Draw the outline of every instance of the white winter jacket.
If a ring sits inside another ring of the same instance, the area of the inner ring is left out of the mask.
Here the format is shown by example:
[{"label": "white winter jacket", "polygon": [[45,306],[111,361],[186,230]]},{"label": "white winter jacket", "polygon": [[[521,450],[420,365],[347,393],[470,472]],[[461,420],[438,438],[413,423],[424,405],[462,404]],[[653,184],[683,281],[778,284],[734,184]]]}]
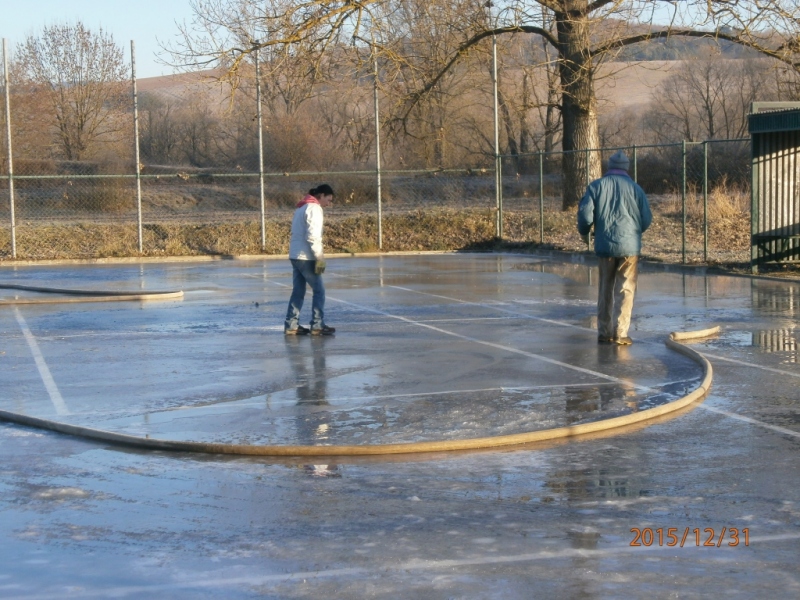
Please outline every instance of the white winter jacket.
[{"label": "white winter jacket", "polygon": [[318,203],[310,202],[301,206],[295,210],[292,223],[289,253],[289,259],[314,260],[323,257],[322,235],[323,227],[323,209]]}]

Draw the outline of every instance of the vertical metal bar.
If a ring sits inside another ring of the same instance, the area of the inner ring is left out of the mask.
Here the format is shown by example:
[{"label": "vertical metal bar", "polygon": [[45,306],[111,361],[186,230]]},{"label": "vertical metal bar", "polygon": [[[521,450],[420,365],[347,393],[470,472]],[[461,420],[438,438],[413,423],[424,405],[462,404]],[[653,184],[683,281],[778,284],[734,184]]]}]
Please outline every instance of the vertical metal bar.
[{"label": "vertical metal bar", "polygon": [[496,35],[492,35],[492,74],[493,90],[494,112],[494,139],[495,173],[496,219],[496,237],[501,240],[503,233],[502,198],[502,169],[499,144],[499,112],[498,89],[497,52],[497,42]]},{"label": "vertical metal bar", "polygon": [[753,134],[751,144],[751,250],[751,273],[758,274],[758,253],[757,249],[756,236],[758,232],[758,224],[759,213],[758,204],[760,180],[760,163],[759,159],[761,134]]},{"label": "vertical metal bar", "polygon": [[539,156],[539,240],[540,244],[543,244],[543,234],[544,204],[544,184],[543,179],[544,175],[543,162],[543,152],[539,151]]},{"label": "vertical metal bar", "polygon": [[634,143],[632,150],[633,168],[633,176],[634,182],[638,183],[638,162],[637,147]]},{"label": "vertical metal bar", "polygon": [[[779,134],[774,133],[769,136],[768,141],[769,151],[765,158],[765,193],[762,203],[761,231],[770,235],[774,234],[775,212],[775,199],[777,191],[777,164],[780,146],[779,141]],[[766,253],[762,251],[762,262],[769,262],[774,258],[775,248],[774,238],[770,237],[763,245],[766,249]]]},{"label": "vertical metal bar", "polygon": [[708,141],[703,141],[704,157],[703,188],[703,200],[704,204],[703,215],[703,229],[704,233],[703,252],[704,262],[708,262],[708,147]]},{"label": "vertical metal bar", "polygon": [[686,143],[685,139],[682,143],[682,263],[686,264],[686,236],[687,214],[686,198],[687,194],[687,164]]},{"label": "vertical metal bar", "polygon": [[[795,195],[793,192],[796,188],[796,183],[794,175],[796,171],[796,163],[795,163],[797,143],[797,133],[792,131],[789,135],[788,156],[787,155],[786,187],[787,192],[786,203],[785,235],[792,236],[796,234],[796,214],[794,209]],[[793,262],[795,258],[795,240],[791,237],[787,237],[787,250],[786,259]]]},{"label": "vertical metal bar", "polygon": [[[790,182],[789,186],[790,194],[790,200],[789,229],[788,234],[794,236],[798,235],[798,220],[800,217],[800,212],[797,205],[798,201],[797,194],[791,193],[791,190],[797,190],[799,182],[798,179],[798,143],[800,140],[800,136],[797,131],[792,133],[791,148]],[[791,238],[791,259],[796,260],[798,252],[798,240],[795,238]]]},{"label": "vertical metal bar", "polygon": [[254,51],[256,86],[258,136],[259,172],[260,208],[261,247],[263,253],[266,251],[265,207],[264,157],[263,144],[263,128],[260,75],[259,52],[258,42],[256,40]]},{"label": "vertical metal bar", "polygon": [[586,184],[587,188],[591,182],[590,173],[590,150],[586,148],[585,152],[585,156],[586,178]]},{"label": "vertical metal bar", "polygon": [[7,48],[7,40],[3,37],[2,46],[3,54],[4,76],[5,102],[8,163],[9,204],[10,212],[12,258],[17,258],[16,247],[16,232],[13,167],[12,136],[11,127],[10,95],[8,71]]},{"label": "vertical metal bar", "polygon": [[376,161],[377,208],[377,221],[378,249],[381,250],[383,242],[382,237],[382,192],[381,169],[381,146],[378,86],[379,80],[379,76],[377,56],[373,48],[373,61],[374,81],[373,90],[375,131]]},{"label": "vertical metal bar", "polygon": [[[774,235],[779,234],[781,201],[781,174],[783,166],[783,150],[785,141],[783,134],[780,133],[775,135],[776,139],[774,160],[772,162],[773,169],[772,174],[772,203],[770,213],[770,225],[768,230]],[[770,262],[775,261],[780,250],[780,240],[777,238],[773,238],[773,243],[770,252]]]},{"label": "vertical metal bar", "polygon": [[784,253],[783,257],[784,261],[792,261],[791,251],[790,253],[791,241],[790,237],[792,228],[792,210],[793,194],[792,179],[791,175],[793,166],[792,161],[795,136],[792,132],[786,132],[786,144],[784,154],[784,161],[782,177],[782,211],[781,234],[786,236],[784,243]]},{"label": "vertical metal bar", "polygon": [[135,54],[135,42],[131,39],[131,67],[133,103],[134,146],[135,152],[134,160],[135,162],[136,186],[137,210],[137,228],[138,250],[140,254],[143,252],[143,226],[142,203],[141,176],[140,158],[139,129],[138,100],[136,71]]}]

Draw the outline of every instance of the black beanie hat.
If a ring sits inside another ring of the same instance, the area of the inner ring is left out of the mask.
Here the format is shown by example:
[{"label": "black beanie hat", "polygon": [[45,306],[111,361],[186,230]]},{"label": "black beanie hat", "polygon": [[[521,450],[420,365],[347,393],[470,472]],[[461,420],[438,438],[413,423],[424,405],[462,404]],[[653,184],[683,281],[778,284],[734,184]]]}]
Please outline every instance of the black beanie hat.
[{"label": "black beanie hat", "polygon": [[334,191],[330,185],[326,184],[322,184],[317,187],[311,190],[310,190],[309,194],[314,196],[319,195],[334,195]]}]

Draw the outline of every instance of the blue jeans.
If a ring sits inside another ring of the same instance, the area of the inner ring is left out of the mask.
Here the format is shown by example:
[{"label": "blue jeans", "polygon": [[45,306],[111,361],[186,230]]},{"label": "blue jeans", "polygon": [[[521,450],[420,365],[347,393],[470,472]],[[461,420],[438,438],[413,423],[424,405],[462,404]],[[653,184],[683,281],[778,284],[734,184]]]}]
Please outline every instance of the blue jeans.
[{"label": "blue jeans", "polygon": [[315,274],[316,261],[291,259],[291,263],[293,267],[293,288],[288,307],[284,329],[291,330],[298,328],[300,314],[305,298],[307,283],[311,288],[313,293],[312,300],[312,310],[311,329],[321,329],[325,326],[324,321],[325,290],[323,285],[322,276]]}]

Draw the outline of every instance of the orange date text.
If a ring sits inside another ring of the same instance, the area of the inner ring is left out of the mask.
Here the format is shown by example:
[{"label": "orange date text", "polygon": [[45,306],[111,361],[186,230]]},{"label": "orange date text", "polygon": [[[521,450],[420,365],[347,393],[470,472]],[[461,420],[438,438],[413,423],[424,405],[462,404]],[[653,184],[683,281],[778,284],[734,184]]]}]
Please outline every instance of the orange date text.
[{"label": "orange date text", "polygon": [[719,548],[724,546],[735,547],[740,545],[749,546],[749,528],[733,528],[723,527],[719,529],[713,528],[673,528],[630,528],[633,538],[629,546],[646,547],[655,546],[682,547],[688,546],[703,547],[714,547]]}]

